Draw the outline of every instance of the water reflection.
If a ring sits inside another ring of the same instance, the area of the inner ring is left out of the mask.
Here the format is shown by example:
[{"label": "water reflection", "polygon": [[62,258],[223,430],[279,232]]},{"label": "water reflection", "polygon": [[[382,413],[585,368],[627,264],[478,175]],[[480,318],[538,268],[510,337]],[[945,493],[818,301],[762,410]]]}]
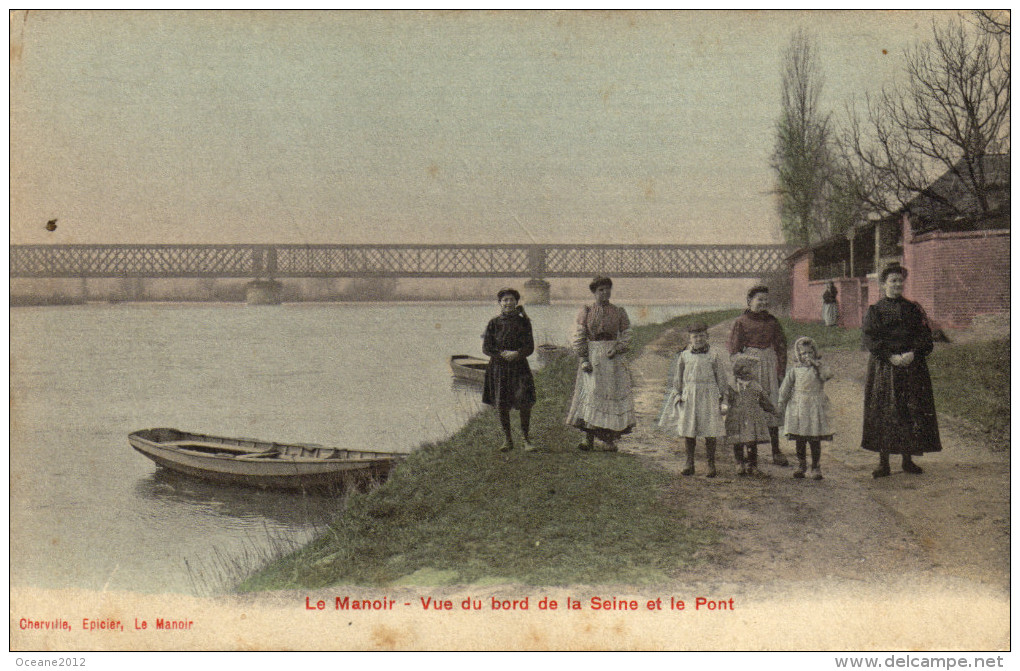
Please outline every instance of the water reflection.
[{"label": "water reflection", "polygon": [[281,525],[293,528],[313,526],[324,526],[340,514],[343,501],[342,496],[331,496],[308,493],[266,490],[208,482],[158,467],[154,473],[136,482],[135,493],[139,497],[163,504],[177,505],[188,508],[201,515],[209,515],[235,521],[241,526],[267,519]]}]

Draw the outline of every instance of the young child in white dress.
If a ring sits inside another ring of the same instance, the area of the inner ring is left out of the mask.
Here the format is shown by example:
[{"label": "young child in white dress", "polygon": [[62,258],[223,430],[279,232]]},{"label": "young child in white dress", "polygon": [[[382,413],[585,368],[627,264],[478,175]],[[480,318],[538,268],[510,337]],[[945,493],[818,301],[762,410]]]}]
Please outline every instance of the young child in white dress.
[{"label": "young child in white dress", "polygon": [[795,447],[799,465],[792,477],[803,478],[807,472],[806,447],[810,445],[811,455],[810,477],[818,481],[823,478],[820,468],[821,440],[832,441],[833,435],[828,419],[829,402],[824,392],[824,383],[834,376],[829,367],[822,363],[815,343],[811,338],[801,337],[794,343],[794,365],[789,367],[779,390],[779,411],[784,420],[784,430],[788,438],[795,441]]},{"label": "young child in white dress", "polygon": [[659,422],[661,428],[675,429],[685,443],[686,461],[681,475],[689,476],[695,473],[694,456],[697,438],[704,438],[706,450],[707,468],[706,477],[716,477],[715,459],[717,440],[725,435],[721,406],[728,386],[725,363],[720,354],[710,348],[707,327],[704,323],[697,323],[689,327],[690,346],[681,351],[675,360]]}]

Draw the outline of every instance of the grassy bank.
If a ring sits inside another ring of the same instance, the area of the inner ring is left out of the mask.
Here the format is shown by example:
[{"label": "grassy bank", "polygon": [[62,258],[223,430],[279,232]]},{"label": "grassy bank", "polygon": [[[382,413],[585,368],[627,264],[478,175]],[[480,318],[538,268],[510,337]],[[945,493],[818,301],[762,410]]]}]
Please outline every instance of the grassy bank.
[{"label": "grassy bank", "polygon": [[939,412],[957,416],[983,429],[995,442],[1009,441],[1010,413],[1010,338],[993,341],[959,344],[938,345],[928,361],[933,383],[936,407]]},{"label": "grassy bank", "polygon": [[[582,453],[576,449],[581,433],[564,425],[576,373],[576,361],[564,356],[535,375],[539,400],[533,413],[532,434],[540,451],[499,453],[502,435],[495,412],[489,409],[475,416],[456,435],[440,443],[424,445],[410,456],[385,484],[369,493],[351,497],[344,515],[310,546],[275,562],[242,583],[241,591],[321,586],[341,583],[371,585],[406,584],[496,583],[510,582],[540,585],[599,583],[643,584],[662,581],[694,562],[699,548],[714,541],[713,531],[688,525],[670,493],[671,481],[665,473],[648,469],[635,456],[622,453]],[[683,316],[663,324],[636,328],[636,351],[670,327],[681,327],[697,318],[712,323],[735,316],[738,311]]]},{"label": "grassy bank", "polygon": [[670,351],[675,351],[681,347],[686,346],[688,339],[686,327],[698,321],[702,321],[709,326],[735,318],[741,314],[744,310],[734,309],[694,313],[674,318],[664,323],[633,327],[632,357],[637,355],[652,341],[664,334],[668,335],[665,343]]}]

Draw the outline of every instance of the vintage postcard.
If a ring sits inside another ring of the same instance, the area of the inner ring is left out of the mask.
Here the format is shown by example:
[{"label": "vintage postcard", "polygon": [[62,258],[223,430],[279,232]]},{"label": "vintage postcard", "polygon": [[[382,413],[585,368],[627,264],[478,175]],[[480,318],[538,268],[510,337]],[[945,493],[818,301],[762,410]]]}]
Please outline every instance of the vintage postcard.
[{"label": "vintage postcard", "polygon": [[971,666],[1000,665],[1010,639],[1009,342],[1009,11],[30,11],[10,12],[10,649],[21,661],[97,651],[830,651],[900,667],[912,661],[884,651],[958,651]]}]

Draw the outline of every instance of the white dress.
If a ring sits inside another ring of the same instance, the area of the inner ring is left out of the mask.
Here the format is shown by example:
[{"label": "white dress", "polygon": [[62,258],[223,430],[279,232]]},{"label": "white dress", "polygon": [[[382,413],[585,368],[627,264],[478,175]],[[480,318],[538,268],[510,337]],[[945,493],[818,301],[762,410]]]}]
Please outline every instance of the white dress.
[{"label": "white dress", "polygon": [[[632,430],[636,423],[631,378],[623,353],[628,351],[632,336],[629,320],[624,309],[611,304],[588,306],[580,310],[572,339],[573,350],[583,359],[590,360],[593,370],[586,373],[579,364],[571,406],[566,420],[567,424],[593,433],[601,439],[613,439]],[[608,356],[611,351],[618,353],[612,359]]]},{"label": "white dress", "polygon": [[[725,365],[720,355],[711,349],[701,353],[695,353],[686,348],[677,357],[674,363],[659,423],[664,429],[673,424],[679,437],[722,437],[726,434],[724,420],[720,412],[720,402],[728,387]],[[682,402],[676,405],[677,398]]]},{"label": "white dress", "polygon": [[801,437],[825,440],[832,440],[833,435],[828,418],[829,401],[824,392],[824,382],[834,377],[831,371],[826,365],[820,366],[818,370],[811,366],[798,365],[789,367],[779,391],[780,412],[784,419],[784,432],[787,437]]}]

